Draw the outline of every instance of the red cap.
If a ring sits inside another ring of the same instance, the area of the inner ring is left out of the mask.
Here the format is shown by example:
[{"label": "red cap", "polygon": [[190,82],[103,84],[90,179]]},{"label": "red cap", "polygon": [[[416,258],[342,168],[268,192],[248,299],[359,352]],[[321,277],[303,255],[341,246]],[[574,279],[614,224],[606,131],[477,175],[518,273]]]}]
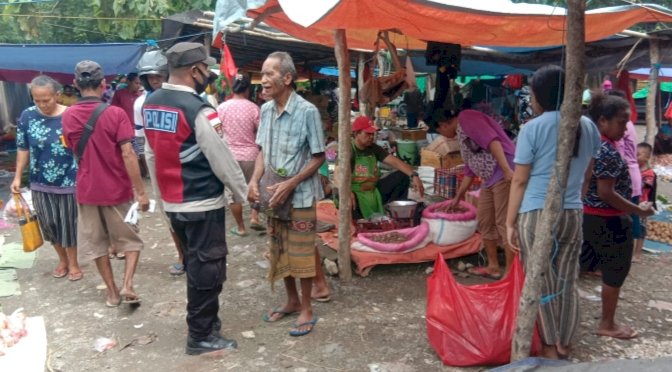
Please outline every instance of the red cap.
[{"label": "red cap", "polygon": [[363,131],[369,133],[375,133],[378,129],[374,125],[371,119],[366,116],[358,116],[354,121],[352,125],[352,131],[354,132]]}]

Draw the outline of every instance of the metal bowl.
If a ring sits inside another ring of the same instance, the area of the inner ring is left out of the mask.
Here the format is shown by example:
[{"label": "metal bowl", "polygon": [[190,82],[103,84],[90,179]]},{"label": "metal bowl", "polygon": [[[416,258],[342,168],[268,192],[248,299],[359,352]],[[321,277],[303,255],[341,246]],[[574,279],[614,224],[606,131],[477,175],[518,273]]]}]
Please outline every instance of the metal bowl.
[{"label": "metal bowl", "polygon": [[414,218],[418,203],[414,201],[395,201],[388,203],[386,207],[389,212],[391,217],[397,219],[405,219]]}]

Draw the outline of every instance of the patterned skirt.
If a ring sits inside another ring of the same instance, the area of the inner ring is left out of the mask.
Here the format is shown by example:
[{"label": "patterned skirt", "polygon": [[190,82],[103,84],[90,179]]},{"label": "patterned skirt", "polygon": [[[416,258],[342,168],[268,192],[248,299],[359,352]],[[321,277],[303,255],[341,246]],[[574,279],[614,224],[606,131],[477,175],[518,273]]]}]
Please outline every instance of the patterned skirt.
[{"label": "patterned skirt", "polygon": [[293,208],[290,215],[290,220],[286,221],[275,218],[269,218],[268,224],[269,230],[271,263],[269,273],[269,279],[272,283],[290,276],[296,278],[309,278],[315,276],[316,208],[314,204],[307,208]]}]

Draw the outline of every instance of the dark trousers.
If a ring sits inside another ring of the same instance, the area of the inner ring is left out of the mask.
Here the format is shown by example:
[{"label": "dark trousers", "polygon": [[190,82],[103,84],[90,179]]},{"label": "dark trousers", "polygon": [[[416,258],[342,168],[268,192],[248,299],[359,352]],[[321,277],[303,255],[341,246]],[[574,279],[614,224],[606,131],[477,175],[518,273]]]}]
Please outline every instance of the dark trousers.
[{"label": "dark trousers", "polygon": [[[410,184],[410,177],[402,172],[400,171],[395,171],[385,177],[380,179],[376,185],[376,187],[380,193],[383,203],[386,204],[391,201],[400,200],[406,200],[408,197],[408,191]],[[353,212],[353,219],[355,220],[363,218],[358,205],[357,207]]]},{"label": "dark trousers", "polygon": [[196,341],[205,339],[219,322],[218,314],[219,308],[219,298],[226,276],[226,257],[227,253],[226,232],[223,227],[225,222],[225,208],[202,212],[179,213],[167,212],[173,229],[181,241],[184,251],[184,262],[187,278],[187,323],[190,337]]}]

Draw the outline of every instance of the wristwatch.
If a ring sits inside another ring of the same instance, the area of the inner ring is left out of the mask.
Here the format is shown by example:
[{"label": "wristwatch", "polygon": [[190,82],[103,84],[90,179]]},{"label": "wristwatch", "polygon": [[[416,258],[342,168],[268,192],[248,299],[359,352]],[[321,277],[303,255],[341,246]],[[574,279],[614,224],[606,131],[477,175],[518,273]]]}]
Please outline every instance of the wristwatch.
[{"label": "wristwatch", "polygon": [[410,176],[410,178],[417,177],[419,177],[419,174],[415,171],[414,170]]}]

